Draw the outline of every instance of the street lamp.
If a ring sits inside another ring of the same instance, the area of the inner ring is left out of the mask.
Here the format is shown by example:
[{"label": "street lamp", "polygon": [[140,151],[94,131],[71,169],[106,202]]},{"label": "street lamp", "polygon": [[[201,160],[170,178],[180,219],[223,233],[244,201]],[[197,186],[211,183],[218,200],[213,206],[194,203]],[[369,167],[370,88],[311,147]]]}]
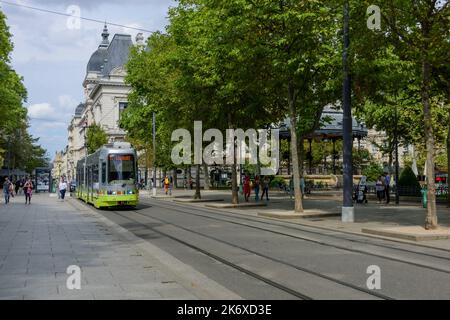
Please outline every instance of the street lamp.
[{"label": "street lamp", "polygon": [[343,62],[343,73],[344,77],[343,84],[343,175],[343,198],[342,217],[341,215],[342,222],[354,222],[354,209],[352,196],[353,190],[353,178],[352,155],[353,140],[352,133],[352,123],[351,100],[351,82],[350,77],[348,55],[350,43],[349,28],[349,1],[345,0],[344,5],[344,29],[343,35],[344,39]]},{"label": "street lamp", "polygon": [[399,203],[399,189],[398,185],[399,177],[399,152],[398,131],[398,111],[397,102],[395,102],[395,122],[394,135],[395,153],[395,157],[396,161],[395,166],[395,177],[396,197],[395,202],[397,206]]},{"label": "street lamp", "polygon": [[84,179],[83,183],[87,191],[87,185],[88,187],[87,180],[87,159],[88,155],[87,140],[87,132],[86,132],[89,127],[87,120],[84,123],[83,127],[84,129],[84,147],[85,151],[84,172]]},{"label": "street lamp", "polygon": [[154,111],[153,113],[152,121],[153,137],[153,167],[154,165],[153,172],[153,187],[152,192],[154,197],[156,197],[157,193],[156,182],[156,115]]}]

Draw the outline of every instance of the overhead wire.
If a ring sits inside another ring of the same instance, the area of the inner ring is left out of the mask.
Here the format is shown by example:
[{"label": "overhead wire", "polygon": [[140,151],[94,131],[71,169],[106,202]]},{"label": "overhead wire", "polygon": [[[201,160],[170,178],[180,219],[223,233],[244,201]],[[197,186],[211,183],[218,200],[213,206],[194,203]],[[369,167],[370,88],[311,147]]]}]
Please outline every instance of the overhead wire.
[{"label": "overhead wire", "polygon": [[63,16],[67,17],[76,18],[83,20],[101,24],[106,24],[110,26],[113,26],[125,28],[148,33],[153,33],[156,31],[151,31],[146,29],[129,26],[123,25],[124,24],[115,23],[97,19],[89,18],[81,16],[56,11],[52,10],[35,7],[27,5],[0,0],[0,3],[7,5],[14,6],[31,10]]}]

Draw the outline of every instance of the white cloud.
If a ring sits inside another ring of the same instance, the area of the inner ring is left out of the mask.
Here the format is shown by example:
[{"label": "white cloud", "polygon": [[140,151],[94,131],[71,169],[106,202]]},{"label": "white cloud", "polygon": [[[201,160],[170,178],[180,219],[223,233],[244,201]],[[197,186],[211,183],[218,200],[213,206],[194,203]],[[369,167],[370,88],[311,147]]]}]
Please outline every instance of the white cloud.
[{"label": "white cloud", "polygon": [[56,107],[49,103],[41,103],[30,105],[28,108],[28,115],[31,120],[45,121],[49,121],[50,124],[55,123],[64,124],[68,124],[73,114],[78,103],[72,96],[68,95],[60,95],[58,98],[59,105]]},{"label": "white cloud", "polygon": [[35,104],[28,107],[28,114],[31,119],[43,119],[47,120],[54,119],[58,119],[53,117],[57,116],[56,115],[56,110],[48,103],[42,103],[38,104]]}]

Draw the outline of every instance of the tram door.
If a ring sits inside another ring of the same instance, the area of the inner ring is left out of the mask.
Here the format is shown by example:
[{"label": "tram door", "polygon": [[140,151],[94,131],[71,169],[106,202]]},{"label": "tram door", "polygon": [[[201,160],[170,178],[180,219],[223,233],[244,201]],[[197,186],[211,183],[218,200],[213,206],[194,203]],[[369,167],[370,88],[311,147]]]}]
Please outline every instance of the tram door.
[{"label": "tram door", "polygon": [[92,166],[90,166],[88,170],[88,200],[91,201],[92,199],[92,189],[93,185],[92,174]]}]

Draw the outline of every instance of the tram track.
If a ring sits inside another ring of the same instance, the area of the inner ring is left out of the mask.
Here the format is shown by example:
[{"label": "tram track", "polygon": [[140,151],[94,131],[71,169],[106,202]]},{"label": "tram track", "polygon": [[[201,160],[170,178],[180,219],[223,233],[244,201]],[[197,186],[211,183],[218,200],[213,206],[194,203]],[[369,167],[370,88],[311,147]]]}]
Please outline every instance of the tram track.
[{"label": "tram track", "polygon": [[[450,271],[448,270],[406,260],[375,253],[372,252],[329,243],[322,241],[274,230],[236,221],[231,221],[227,219],[223,219],[207,215],[204,215],[192,212],[186,212],[186,210],[200,211],[217,214],[230,218],[236,218],[210,210],[206,210],[181,206],[175,205],[175,206],[183,208],[183,210],[174,208],[172,204],[169,206],[147,202],[147,204],[182,213],[209,219],[233,224],[243,226],[284,236],[313,243],[354,253],[362,254],[410,265],[417,267],[424,268],[443,273],[450,274]],[[417,255],[431,257],[444,260],[450,260],[449,258],[415,251],[406,249],[387,246],[371,243],[367,243],[363,241],[351,240],[344,238],[308,230],[301,228],[291,227],[293,226],[278,225],[292,230],[312,233],[320,236],[324,236],[352,242],[357,242],[399,251]],[[272,224],[267,222],[251,219],[246,218],[248,217],[240,217],[236,219],[240,219],[272,226]]]},{"label": "tram track", "polygon": [[[319,230],[328,232],[339,233],[347,236],[364,237],[368,237],[375,240],[401,244],[404,245],[412,245],[426,249],[448,253],[450,254],[450,250],[442,248],[425,246],[415,243],[413,244],[393,239],[374,237],[371,235],[364,235],[338,230],[328,228],[319,226],[305,225],[291,223],[277,220],[273,218],[263,218],[248,215],[224,210],[217,211],[210,209],[183,205],[178,203],[171,203],[175,206],[185,209],[195,209],[195,211],[199,211],[227,217],[237,218],[243,220],[259,223],[272,226],[273,225],[284,227],[289,229],[307,232],[309,233],[323,236],[325,234],[317,231],[312,231],[304,228]],[[326,236],[346,241],[372,245],[376,245],[376,246],[410,253],[414,253],[439,259],[450,260],[450,256],[446,257],[422,252],[379,244],[375,244],[367,240],[362,240],[350,239],[345,237],[341,237],[331,234],[326,234]],[[154,202],[150,202],[140,201],[149,205],[154,205]],[[160,207],[162,202],[163,201],[157,200]],[[270,222],[266,221],[269,219]]]},{"label": "tram track", "polygon": [[[204,237],[217,242],[248,253],[294,269],[314,276],[330,282],[373,297],[384,300],[394,300],[393,298],[377,292],[340,280],[312,270],[304,268],[288,262],[268,256],[218,238],[208,235],[183,227],[162,219],[146,215],[134,210],[129,211],[146,218],[154,220],[164,224],[173,226],[174,227],[199,236]],[[118,211],[108,211],[124,219],[140,225],[185,246],[190,248],[207,256],[232,268],[248,275],[271,286],[303,300],[313,300],[314,298],[310,296],[279,283],[248,269],[238,265],[235,263],[210,251],[160,230],[157,230],[153,227]]]}]

